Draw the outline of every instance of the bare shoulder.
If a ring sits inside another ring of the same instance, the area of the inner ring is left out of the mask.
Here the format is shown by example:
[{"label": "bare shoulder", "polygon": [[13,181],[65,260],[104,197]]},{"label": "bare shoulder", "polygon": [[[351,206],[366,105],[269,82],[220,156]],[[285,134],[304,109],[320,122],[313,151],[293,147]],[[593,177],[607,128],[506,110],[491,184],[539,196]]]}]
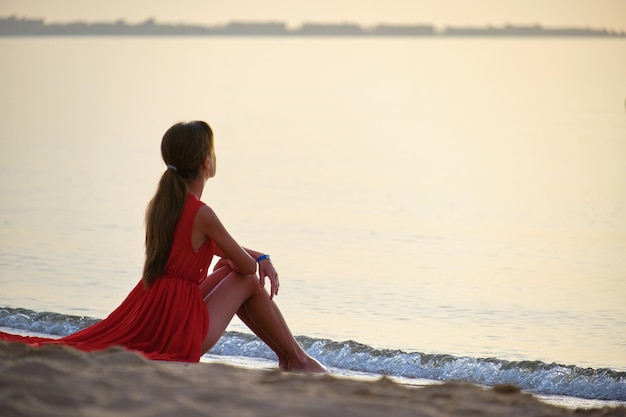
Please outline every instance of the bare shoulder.
[{"label": "bare shoulder", "polygon": [[216,228],[221,228],[222,226],[220,221],[216,213],[211,207],[207,205],[202,205],[198,210],[196,217],[196,223],[203,231],[207,232]]},{"label": "bare shoulder", "polygon": [[210,216],[215,216],[216,218],[216,215],[213,209],[209,206],[205,204],[203,204],[198,210],[198,215],[203,217]]},{"label": "bare shoulder", "polygon": [[217,215],[211,207],[207,205],[202,205],[198,210],[196,216],[196,222],[198,222],[205,225],[213,222],[217,219]]}]

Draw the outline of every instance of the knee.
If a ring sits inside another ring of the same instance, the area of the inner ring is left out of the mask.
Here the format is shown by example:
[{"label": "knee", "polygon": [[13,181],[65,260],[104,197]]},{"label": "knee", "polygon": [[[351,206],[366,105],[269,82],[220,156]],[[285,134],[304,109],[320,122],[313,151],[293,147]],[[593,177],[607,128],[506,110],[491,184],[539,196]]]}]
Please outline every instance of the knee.
[{"label": "knee", "polygon": [[244,278],[247,282],[250,287],[253,294],[264,293],[262,294],[267,294],[260,284],[260,280],[258,276],[254,274],[250,275],[245,275]]},{"label": "knee", "polygon": [[233,272],[237,275],[237,279],[241,281],[244,285],[248,286],[252,291],[260,289],[260,287],[259,278],[254,274],[244,274],[236,272]]}]

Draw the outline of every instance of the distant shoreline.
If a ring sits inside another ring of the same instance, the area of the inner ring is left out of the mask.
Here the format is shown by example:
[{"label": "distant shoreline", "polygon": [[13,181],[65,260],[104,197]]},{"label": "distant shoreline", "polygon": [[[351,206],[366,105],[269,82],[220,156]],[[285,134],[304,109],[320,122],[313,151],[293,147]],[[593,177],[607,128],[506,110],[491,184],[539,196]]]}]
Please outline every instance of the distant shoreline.
[{"label": "distant shoreline", "polygon": [[533,25],[471,26],[447,26],[442,29],[436,29],[434,25],[425,24],[403,25],[383,24],[367,27],[350,23],[305,23],[295,29],[289,29],[284,22],[245,22],[235,21],[222,25],[202,25],[157,23],[153,18],[137,24],[129,24],[122,20],[111,22],[94,22],[48,23],[41,19],[20,18],[10,16],[0,18],[0,37],[55,36],[227,36],[238,36],[335,37],[510,37],[531,37],[626,38],[626,33],[603,29],[572,27],[545,27],[537,24]]}]

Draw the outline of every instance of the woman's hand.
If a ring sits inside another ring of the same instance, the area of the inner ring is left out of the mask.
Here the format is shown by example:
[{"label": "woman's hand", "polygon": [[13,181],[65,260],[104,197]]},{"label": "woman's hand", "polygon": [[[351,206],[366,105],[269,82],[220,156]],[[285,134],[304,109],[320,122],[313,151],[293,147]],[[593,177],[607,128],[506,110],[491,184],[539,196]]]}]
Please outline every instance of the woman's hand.
[{"label": "woman's hand", "polygon": [[225,266],[231,267],[229,268],[233,270],[234,270],[234,267],[232,262],[228,259],[224,257],[221,257],[215,265],[213,269],[214,272]]},{"label": "woman's hand", "polygon": [[274,296],[278,294],[279,287],[279,283],[278,274],[275,269],[270,259],[265,259],[260,262],[258,269],[260,281],[260,284],[262,288],[265,286],[265,279],[269,278],[271,286],[270,287],[270,299],[273,299]]}]

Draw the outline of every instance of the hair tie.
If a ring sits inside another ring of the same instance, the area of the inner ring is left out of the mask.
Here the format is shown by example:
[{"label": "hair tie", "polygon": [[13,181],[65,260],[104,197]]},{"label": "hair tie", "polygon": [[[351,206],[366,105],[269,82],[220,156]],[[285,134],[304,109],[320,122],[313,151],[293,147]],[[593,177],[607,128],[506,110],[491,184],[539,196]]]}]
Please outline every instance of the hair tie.
[{"label": "hair tie", "polygon": [[168,165],[170,164],[166,165],[167,169],[172,170],[175,172],[179,171],[178,170],[176,166],[172,165]]}]

